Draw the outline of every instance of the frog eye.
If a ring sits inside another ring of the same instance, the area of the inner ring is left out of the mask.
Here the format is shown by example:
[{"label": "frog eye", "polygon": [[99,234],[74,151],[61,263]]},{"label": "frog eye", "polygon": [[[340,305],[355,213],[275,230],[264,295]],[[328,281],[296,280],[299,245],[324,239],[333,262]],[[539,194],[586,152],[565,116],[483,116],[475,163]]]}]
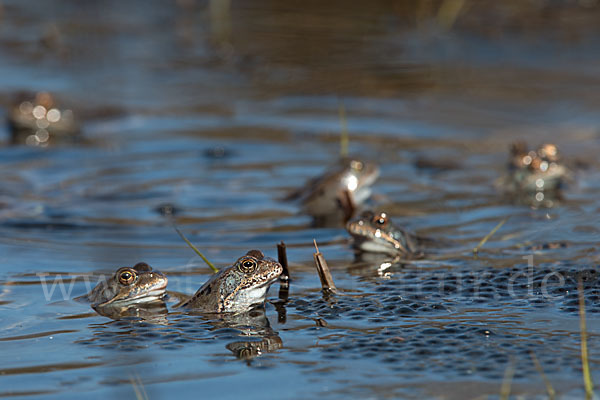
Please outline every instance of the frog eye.
[{"label": "frog eye", "polygon": [[372,221],[374,225],[381,228],[386,226],[388,222],[389,221],[386,213],[379,213],[381,214],[377,215],[374,216]]},{"label": "frog eye", "polygon": [[251,258],[246,258],[241,260],[240,261],[238,267],[241,272],[246,273],[250,273],[254,272],[257,266],[257,264],[255,260]]},{"label": "frog eye", "polygon": [[364,166],[363,162],[357,160],[353,160],[350,165],[351,165],[351,168],[356,171],[362,171],[364,167]]},{"label": "frog eye", "polygon": [[130,285],[136,280],[137,276],[137,275],[134,270],[130,269],[126,269],[118,273],[118,282],[124,285]]}]

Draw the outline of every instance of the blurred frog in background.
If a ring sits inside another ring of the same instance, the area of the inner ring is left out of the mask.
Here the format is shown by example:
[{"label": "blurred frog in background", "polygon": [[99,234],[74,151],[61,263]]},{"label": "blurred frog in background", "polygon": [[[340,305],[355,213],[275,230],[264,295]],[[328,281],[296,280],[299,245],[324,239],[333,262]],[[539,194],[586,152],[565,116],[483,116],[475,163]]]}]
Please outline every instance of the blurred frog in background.
[{"label": "blurred frog in background", "polygon": [[310,180],[301,188],[287,196],[285,200],[299,200],[303,212],[313,217],[315,225],[338,225],[346,222],[354,216],[359,208],[371,195],[371,187],[379,176],[379,169],[375,164],[352,158],[342,158],[337,164],[320,175]]},{"label": "blurred frog in background", "polygon": [[561,198],[561,190],[571,179],[571,172],[564,163],[559,153],[558,147],[554,144],[547,143],[534,150],[529,150],[525,142],[519,141],[511,144],[510,149],[510,155],[507,174],[498,180],[497,184],[505,192],[523,201],[532,205],[552,206],[556,200]]},{"label": "blurred frog in background", "polygon": [[52,95],[46,92],[39,92],[34,95],[22,93],[16,96],[16,100],[9,111],[8,118],[8,125],[11,136],[11,143],[16,144],[25,144],[29,146],[45,147],[54,142],[73,140],[80,134],[80,128],[72,111],[68,109],[61,109]]}]

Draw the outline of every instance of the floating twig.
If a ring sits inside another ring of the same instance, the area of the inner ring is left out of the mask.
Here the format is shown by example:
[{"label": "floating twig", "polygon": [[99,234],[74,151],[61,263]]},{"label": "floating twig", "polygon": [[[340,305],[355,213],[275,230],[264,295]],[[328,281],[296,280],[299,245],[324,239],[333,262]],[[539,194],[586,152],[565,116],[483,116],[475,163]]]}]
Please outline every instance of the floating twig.
[{"label": "floating twig", "polygon": [[585,304],[582,279],[580,276],[578,282],[579,311],[580,319],[581,352],[581,356],[583,377],[586,396],[586,400],[593,398],[593,382],[591,377],[587,344],[587,333],[585,311]]},{"label": "floating twig", "polygon": [[283,269],[283,271],[280,277],[280,281],[286,281],[286,282],[290,280],[290,276],[289,271],[287,257],[286,246],[285,244],[282,240],[277,246],[278,257],[278,261],[281,265]]},{"label": "floating twig", "polygon": [[174,227],[175,230],[180,236],[203,260],[211,269],[214,273],[216,273],[220,271],[201,253],[184,235],[177,227]]},{"label": "floating twig", "polygon": [[539,361],[535,355],[533,351],[531,351],[530,354],[531,357],[537,370],[540,374],[544,382],[548,396],[548,400],[554,400],[556,395],[556,393],[553,387],[545,374],[541,365]]},{"label": "floating twig", "polygon": [[[279,280],[280,281],[279,292],[279,299],[283,301],[284,303],[287,302],[289,295],[289,284],[290,278],[288,266],[286,247],[285,243],[282,240],[281,243],[277,244],[278,256],[278,261],[282,266],[283,270]],[[286,318],[286,314],[285,307],[281,306],[281,309],[277,309],[278,313],[278,321],[281,323],[285,323]]]},{"label": "floating twig", "polygon": [[315,239],[313,239],[316,251],[313,255],[315,263],[321,282],[323,290],[327,291],[336,292],[337,290],[335,285],[325,258],[319,250]]},{"label": "floating twig", "polygon": [[473,253],[476,255],[481,247],[501,228],[508,219],[508,217],[507,217],[502,220],[485,236],[473,250]]}]

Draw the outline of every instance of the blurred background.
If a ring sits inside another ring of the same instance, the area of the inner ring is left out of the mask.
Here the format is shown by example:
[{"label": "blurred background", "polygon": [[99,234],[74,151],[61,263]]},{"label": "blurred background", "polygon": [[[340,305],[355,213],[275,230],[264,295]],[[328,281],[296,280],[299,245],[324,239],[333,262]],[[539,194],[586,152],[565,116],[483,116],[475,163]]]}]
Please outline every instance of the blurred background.
[{"label": "blurred background", "polygon": [[[377,111],[398,120],[378,130],[424,135],[433,129],[415,132],[403,123],[442,125],[445,131],[467,130],[480,134],[515,125],[564,124],[592,119],[598,106],[597,91],[599,10],[596,1],[509,1],[489,3],[465,0],[423,1],[374,1],[363,5],[334,0],[325,4],[316,1],[254,2],[180,0],[176,1],[139,2],[97,1],[90,4],[63,0],[34,3],[3,0],[1,34],[3,97],[16,90],[50,91],[79,106],[87,118],[102,116],[103,109],[157,117],[162,115],[181,116],[178,130],[189,129],[196,133],[216,118],[241,116],[246,125],[278,128],[286,118],[293,120],[285,126],[306,130],[325,121],[298,121],[275,110],[277,106],[297,109],[335,118],[325,106],[329,96],[378,100],[382,106],[360,106],[351,117]],[[193,114],[204,126],[188,121]]]}]

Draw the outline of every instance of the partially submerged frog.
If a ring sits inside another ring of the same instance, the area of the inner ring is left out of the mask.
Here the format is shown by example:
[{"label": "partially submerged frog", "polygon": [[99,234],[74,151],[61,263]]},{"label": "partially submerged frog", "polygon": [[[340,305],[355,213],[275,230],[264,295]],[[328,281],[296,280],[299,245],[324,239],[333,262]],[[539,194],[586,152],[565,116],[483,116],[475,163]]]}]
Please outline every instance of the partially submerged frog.
[{"label": "partially submerged frog", "polygon": [[9,112],[8,123],[12,136],[12,143],[23,143],[32,146],[47,146],[50,142],[68,139],[72,139],[78,135],[80,130],[79,126],[75,119],[72,111],[67,109],[60,109],[52,95],[46,92],[38,92],[33,99],[23,98],[27,95],[20,95],[21,99],[17,100],[12,108]]},{"label": "partially submerged frog", "polygon": [[346,228],[353,238],[355,248],[361,251],[386,254],[394,257],[399,256],[409,258],[418,256],[422,254],[419,249],[416,236],[394,225],[387,213],[383,212],[376,213],[372,211],[364,211],[358,218],[347,223]]},{"label": "partially submerged frog", "polygon": [[510,152],[510,160],[508,166],[508,175],[501,180],[500,185],[506,190],[510,192],[533,193],[547,191],[551,192],[559,190],[566,182],[570,176],[569,169],[562,163],[557,146],[553,144],[544,144],[536,150],[528,150],[525,142],[516,142],[511,145]]},{"label": "partially submerged frog", "polygon": [[247,311],[255,306],[264,304],[266,294],[271,284],[275,282],[281,274],[283,270],[282,266],[276,260],[266,257],[260,250],[249,250],[246,255],[240,258],[232,265],[222,269],[211,277],[195,294],[181,305],[204,313],[223,313],[228,312],[237,313]]},{"label": "partially submerged frog", "polygon": [[317,220],[341,220],[345,222],[353,216],[358,206],[364,203],[371,195],[370,187],[375,181],[379,175],[379,168],[374,164],[352,159],[344,158],[333,169],[329,169],[322,175],[312,179],[302,188],[287,196],[288,200],[300,199],[303,211],[312,216]]},{"label": "partially submerged frog", "polygon": [[132,268],[128,267],[119,268],[114,275],[101,282],[89,293],[81,298],[91,302],[93,308],[97,309],[107,307],[124,307],[137,304],[155,302],[165,297],[168,280],[166,276],[157,270],[153,270],[147,263],[140,262]]}]

